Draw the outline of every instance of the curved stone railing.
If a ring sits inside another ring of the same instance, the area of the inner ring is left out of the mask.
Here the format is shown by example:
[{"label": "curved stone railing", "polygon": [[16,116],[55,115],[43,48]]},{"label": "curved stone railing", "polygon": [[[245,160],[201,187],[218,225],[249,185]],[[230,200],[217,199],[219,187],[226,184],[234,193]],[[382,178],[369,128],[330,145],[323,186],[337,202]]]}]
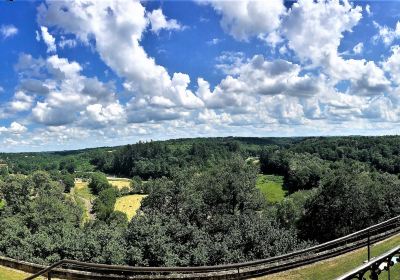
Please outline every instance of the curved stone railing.
[{"label": "curved stone railing", "polygon": [[1,265],[32,273],[34,274],[26,279],[33,279],[41,275],[48,275],[49,279],[52,277],[70,279],[171,279],[193,278],[200,279],[240,279],[264,275],[273,273],[297,267],[329,258],[366,246],[373,243],[387,238],[395,234],[400,232],[400,215],[391,219],[359,231],[331,241],[301,250],[278,256],[248,262],[213,266],[183,267],[136,267],[98,264],[82,262],[71,260],[62,260],[49,267],[11,259],[4,257],[0,257],[0,265]]}]

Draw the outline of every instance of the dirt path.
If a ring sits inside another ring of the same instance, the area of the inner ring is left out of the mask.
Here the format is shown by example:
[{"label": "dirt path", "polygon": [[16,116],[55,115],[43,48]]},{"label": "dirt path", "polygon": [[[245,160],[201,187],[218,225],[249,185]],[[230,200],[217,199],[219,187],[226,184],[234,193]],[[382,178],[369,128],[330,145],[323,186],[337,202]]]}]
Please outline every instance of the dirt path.
[{"label": "dirt path", "polygon": [[86,211],[86,212],[88,219],[95,219],[94,213],[93,215],[92,212],[92,208],[93,206],[91,201],[90,200],[83,197],[75,193],[75,187],[73,187],[70,192],[72,196],[74,199],[77,198],[81,200],[84,204]]}]

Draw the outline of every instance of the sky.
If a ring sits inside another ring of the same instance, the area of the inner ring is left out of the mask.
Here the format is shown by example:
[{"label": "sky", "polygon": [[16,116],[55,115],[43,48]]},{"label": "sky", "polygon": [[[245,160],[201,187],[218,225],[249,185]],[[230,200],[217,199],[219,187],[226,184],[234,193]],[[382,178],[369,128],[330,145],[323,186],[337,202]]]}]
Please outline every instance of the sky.
[{"label": "sky", "polygon": [[254,1],[246,0],[174,1],[94,0],[62,1],[0,1],[0,152],[67,150],[101,146],[112,146],[143,141],[193,137],[236,136],[259,136],[399,135],[400,109],[400,6],[398,1],[322,1],[304,0],[290,1],[274,0]]}]

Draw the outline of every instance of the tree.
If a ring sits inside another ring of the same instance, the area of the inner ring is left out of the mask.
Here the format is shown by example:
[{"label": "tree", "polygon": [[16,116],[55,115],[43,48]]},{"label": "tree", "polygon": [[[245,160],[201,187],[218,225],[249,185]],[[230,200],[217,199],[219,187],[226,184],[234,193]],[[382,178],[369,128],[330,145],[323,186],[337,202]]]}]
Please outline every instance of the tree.
[{"label": "tree", "polygon": [[102,173],[98,172],[91,174],[90,179],[88,186],[91,190],[94,195],[96,195],[100,193],[102,191],[106,189],[111,187],[111,186],[108,181],[106,176]]},{"label": "tree", "polygon": [[93,206],[93,212],[96,213],[96,217],[99,219],[104,221],[108,219],[112,213],[113,213],[117,195],[117,191],[114,187],[110,187],[108,188],[103,190],[99,193],[97,198],[95,200]]},{"label": "tree", "polygon": [[69,193],[71,189],[72,188],[73,188],[75,183],[74,178],[75,177],[69,174],[67,174],[62,176],[61,180],[64,186],[64,191],[65,193]]},{"label": "tree", "polygon": [[339,169],[330,174],[323,180],[322,185],[317,194],[306,202],[304,215],[299,223],[301,234],[303,238],[308,238],[316,240],[320,242],[328,241],[361,229],[373,224],[375,222],[370,216],[371,211],[370,202],[375,199],[368,196],[368,189],[373,188],[375,183],[368,172],[358,170],[353,166],[354,170],[350,171]]},{"label": "tree", "polygon": [[76,168],[76,163],[74,159],[72,158],[68,158],[66,159],[61,161],[59,167],[60,170],[67,170],[67,172],[71,174],[75,172]]}]

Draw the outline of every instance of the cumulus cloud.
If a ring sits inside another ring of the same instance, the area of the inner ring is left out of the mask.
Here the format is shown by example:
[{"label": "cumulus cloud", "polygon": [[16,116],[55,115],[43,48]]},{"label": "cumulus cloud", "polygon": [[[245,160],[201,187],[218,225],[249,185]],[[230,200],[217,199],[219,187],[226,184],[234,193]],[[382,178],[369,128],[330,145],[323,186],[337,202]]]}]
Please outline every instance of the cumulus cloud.
[{"label": "cumulus cloud", "polygon": [[116,102],[105,105],[100,104],[96,103],[97,104],[91,104],[87,106],[85,111],[81,112],[82,117],[83,117],[82,121],[82,125],[86,125],[88,127],[103,127],[120,123],[125,123],[125,109],[118,103],[120,102]]},{"label": "cumulus cloud", "polygon": [[310,61],[316,65],[321,65],[328,56],[336,56],[338,47],[345,31],[351,31],[354,26],[358,23],[362,16],[362,8],[359,6],[354,7],[346,1],[340,2],[339,0],[325,1],[301,0],[292,5],[287,17],[283,23],[282,32],[288,40],[288,46],[304,61]]},{"label": "cumulus cloud", "polygon": [[47,46],[47,53],[56,52],[56,49],[55,38],[48,32],[48,28],[44,26],[41,26],[41,35],[44,41]]},{"label": "cumulus cloud", "polygon": [[[147,105],[153,96],[161,96],[173,102],[176,107],[182,107],[186,109],[191,109],[202,106],[202,101],[188,88],[190,80],[186,74],[176,73],[170,76],[165,68],[156,64],[155,60],[148,55],[140,44],[143,33],[149,25],[145,9],[140,2],[130,1],[97,1],[81,3],[82,2],[58,1],[56,2],[49,2],[47,6],[43,5],[39,8],[39,21],[44,24],[58,27],[66,33],[74,34],[77,38],[85,44],[89,44],[91,38],[95,38],[95,48],[104,62],[120,76],[126,79],[126,85],[137,98],[132,99],[131,103],[141,99],[146,99]],[[154,13],[159,16],[159,12]]]},{"label": "cumulus cloud", "polygon": [[387,46],[391,45],[393,41],[399,39],[400,37],[400,24],[399,20],[396,24],[395,28],[393,29],[387,26],[382,26],[376,22],[374,20],[374,25],[378,30],[378,34],[373,37],[374,42],[375,41],[380,40]]},{"label": "cumulus cloud", "polygon": [[[89,78],[81,74],[82,68],[79,63],[54,55],[50,56],[45,60],[41,58],[34,58],[28,55],[21,55],[16,67],[22,78],[18,87],[20,89],[14,96],[12,100],[4,111],[4,113],[20,112],[28,110],[32,108],[32,120],[38,123],[51,126],[60,126],[69,124],[80,121],[85,126],[89,125],[89,120],[93,120],[93,125],[97,125],[102,122],[110,115],[110,119],[114,121],[116,117],[124,117],[120,113],[123,109],[117,100],[113,84],[100,82],[97,78]],[[103,120],[94,114],[97,105],[101,107],[98,116],[103,116]],[[81,121],[80,116],[84,116],[86,121]],[[119,114],[114,114],[114,109]]]},{"label": "cumulus cloud", "polygon": [[400,45],[396,45],[391,48],[391,52],[392,52],[391,56],[386,59],[383,63],[383,67],[385,71],[387,71],[390,75],[393,81],[398,85],[400,85]]},{"label": "cumulus cloud", "polygon": [[32,107],[34,99],[32,96],[26,94],[22,91],[17,91],[13,98],[13,99],[6,107],[8,112],[13,113],[27,111]]},{"label": "cumulus cloud", "polygon": [[257,37],[261,34],[266,34],[278,28],[281,22],[281,18],[285,13],[286,9],[282,0],[257,1],[245,0],[233,3],[229,1],[220,1],[216,0],[207,2],[222,16],[220,23],[223,29],[237,40],[245,41],[249,40],[253,36]]},{"label": "cumulus cloud", "polygon": [[15,122],[12,122],[8,128],[3,126],[4,127],[0,127],[0,134],[4,133],[17,134],[22,134],[27,131],[27,128],[23,125],[19,123],[14,121]]},{"label": "cumulus cloud", "polygon": [[0,28],[0,33],[4,39],[6,39],[14,36],[17,35],[18,31],[18,29],[13,25],[1,25]]},{"label": "cumulus cloud", "polygon": [[282,15],[285,13],[286,9],[282,0],[258,1],[245,0],[243,1],[238,1],[234,3],[227,1],[211,1],[207,2],[221,15],[221,25],[224,30],[238,40],[247,41],[251,37],[270,32],[279,27]]},{"label": "cumulus cloud", "polygon": [[155,33],[159,33],[160,30],[181,30],[185,28],[185,27],[181,25],[174,19],[167,20],[161,9],[157,9],[150,12],[148,12],[146,16],[149,20],[151,25],[151,31]]},{"label": "cumulus cloud", "polygon": [[[306,74],[300,76],[301,67],[286,60],[279,60],[268,61],[261,55],[257,55],[244,63],[238,64],[233,69],[229,69],[229,72],[234,74],[234,76],[229,76],[222,81],[217,87],[219,94],[211,94],[199,93],[205,100],[212,99],[212,96],[221,95],[225,93],[229,95],[241,93],[247,95],[255,94],[262,95],[275,95],[280,94],[300,96],[310,96],[319,91],[321,79]],[[204,87],[204,81],[201,82]]]},{"label": "cumulus cloud", "polygon": [[[310,133],[331,133],[330,128],[352,129],[351,123],[366,128],[372,122],[398,122],[400,113],[399,83],[400,63],[399,46],[392,47],[390,56],[380,62],[363,59],[345,59],[342,54],[357,54],[357,58],[364,53],[364,44],[360,42],[343,53],[337,53],[345,33],[350,33],[362,18],[362,8],[346,1],[300,0],[286,7],[282,0],[262,1],[243,0],[238,2],[216,1],[206,2],[219,14],[221,28],[236,40],[244,42],[254,39],[262,42],[261,47],[269,48],[270,53],[247,56],[242,52],[222,51],[214,62],[218,74],[224,76],[218,81],[192,77],[185,73],[169,71],[146,52],[142,45],[143,38],[151,32],[158,33],[164,30],[181,30],[185,27],[175,20],[167,18],[161,9],[146,11],[145,5],[138,1],[51,1],[38,7],[38,21],[42,34],[38,34],[49,48],[47,57],[34,57],[28,54],[21,54],[15,66],[19,81],[13,97],[0,108],[0,117],[20,119],[13,114],[23,113],[37,127],[34,132],[26,131],[29,123],[0,128],[6,138],[2,143],[32,145],[52,141],[60,145],[73,141],[80,142],[86,138],[113,144],[122,139],[131,142],[145,136],[159,138],[182,136],[211,135],[216,132],[228,135],[257,131],[261,133],[279,132],[293,134],[297,126],[303,132],[307,128]],[[57,48],[72,48],[78,45],[98,53],[101,60],[120,78],[116,81],[105,81],[98,77],[85,76],[84,63],[56,55]],[[397,38],[396,29],[389,28],[378,37],[391,43]],[[25,143],[19,137],[18,131],[29,134]],[[212,46],[220,42],[219,37],[205,43]],[[117,93],[120,80],[123,85],[124,93]],[[57,41],[49,32],[49,28],[57,32]]]},{"label": "cumulus cloud", "polygon": [[45,94],[49,93],[49,88],[44,82],[37,79],[22,79],[20,84],[20,88],[24,91],[32,94],[47,95]]}]

